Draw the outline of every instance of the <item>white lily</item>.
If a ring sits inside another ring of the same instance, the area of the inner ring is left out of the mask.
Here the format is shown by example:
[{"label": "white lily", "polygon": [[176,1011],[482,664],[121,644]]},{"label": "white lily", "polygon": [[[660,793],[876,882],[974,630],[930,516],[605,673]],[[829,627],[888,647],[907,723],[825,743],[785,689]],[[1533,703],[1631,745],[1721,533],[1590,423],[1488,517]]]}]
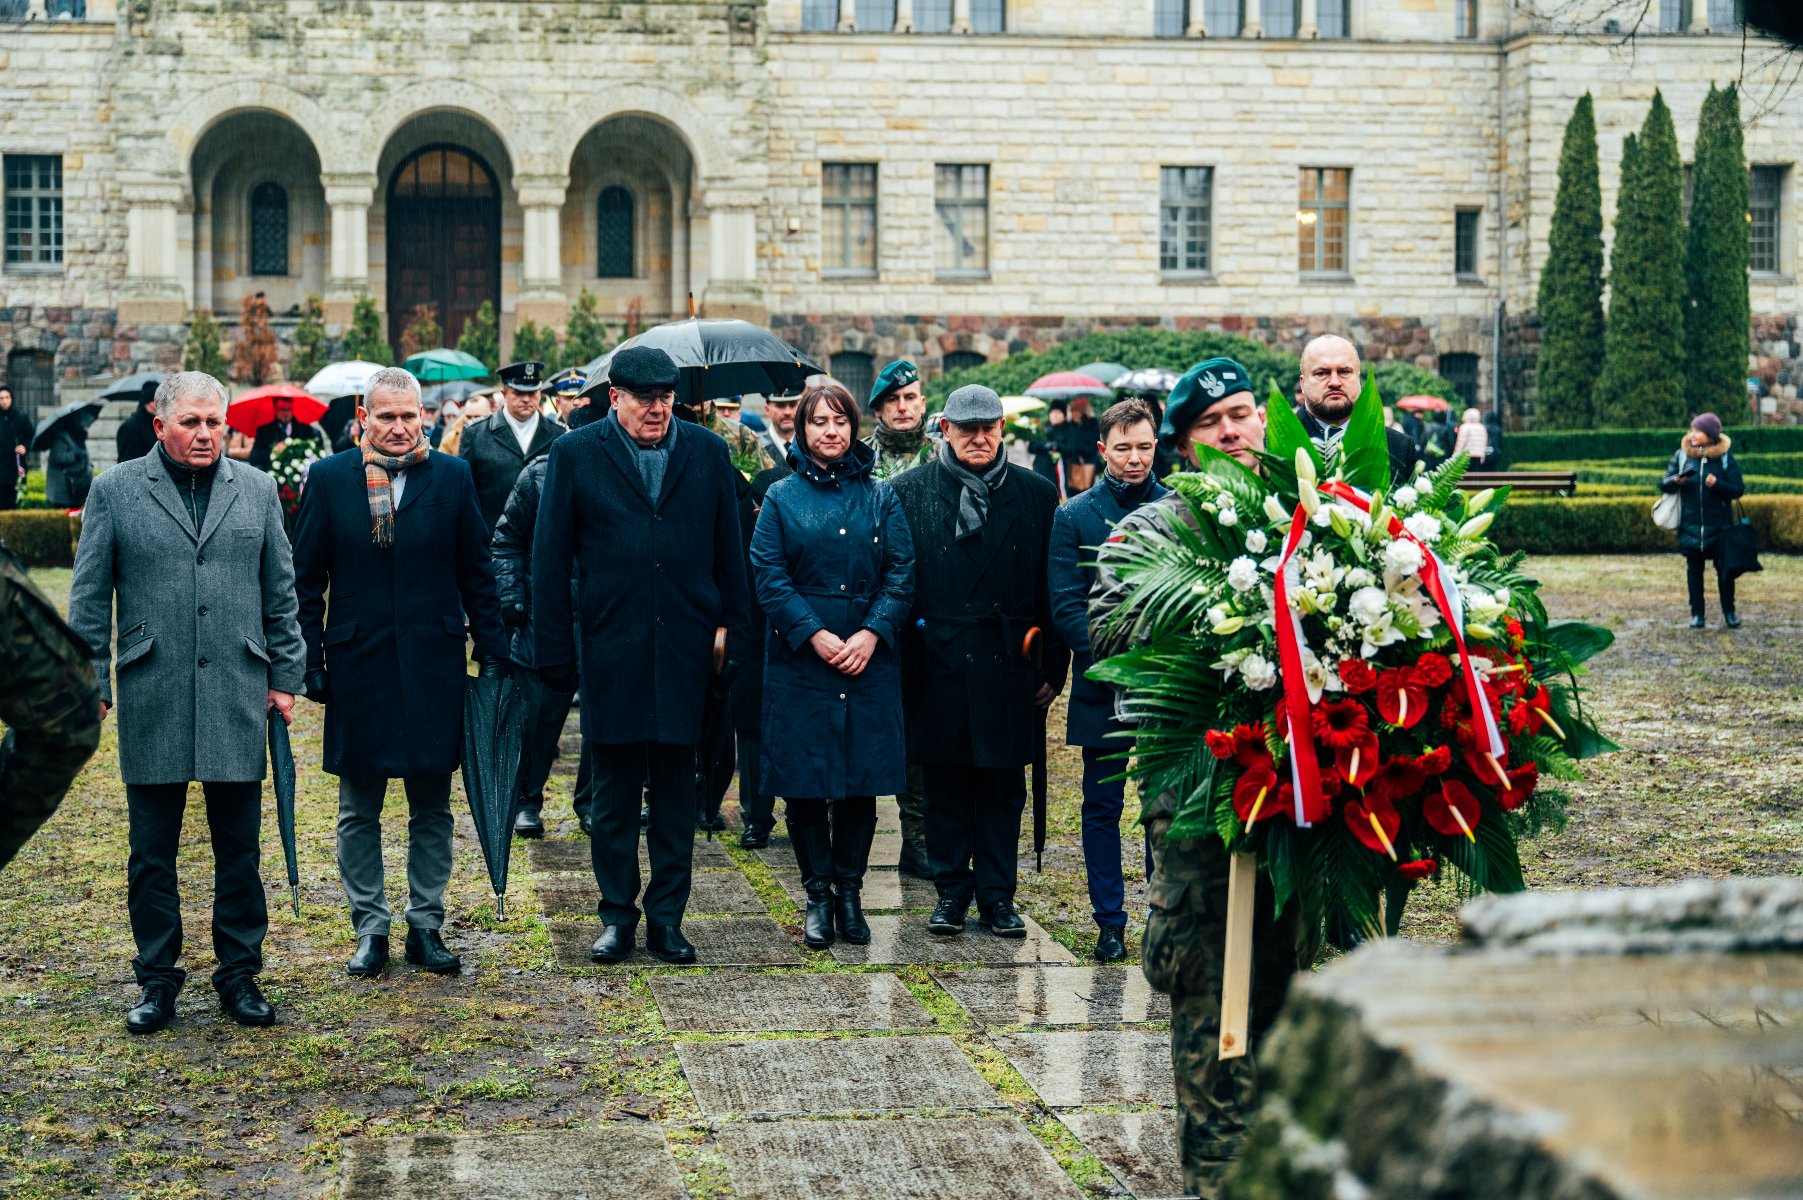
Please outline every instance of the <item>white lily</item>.
[{"label": "white lily", "polygon": [[1491,512],[1485,512],[1464,522],[1459,528],[1458,532],[1461,537],[1478,537],[1485,533],[1490,527],[1494,520],[1495,514]]},{"label": "white lily", "polygon": [[1320,500],[1317,488],[1312,480],[1299,478],[1298,483],[1300,505],[1312,519],[1320,509]]},{"label": "white lily", "polygon": [[1280,525],[1288,523],[1291,519],[1292,515],[1290,511],[1286,510],[1276,495],[1266,495],[1263,507],[1265,514],[1272,523]]},{"label": "white lily", "polygon": [[1368,659],[1374,656],[1380,649],[1404,640],[1404,635],[1394,625],[1393,617],[1387,612],[1378,621],[1364,628],[1361,635],[1361,656]]},{"label": "white lily", "polygon": [[1295,453],[1295,465],[1298,481],[1313,485],[1319,481],[1310,448],[1306,446],[1299,446]]},{"label": "white lily", "polygon": [[1467,511],[1474,512],[1482,510],[1494,499],[1496,489],[1486,488],[1468,497],[1467,502]]}]

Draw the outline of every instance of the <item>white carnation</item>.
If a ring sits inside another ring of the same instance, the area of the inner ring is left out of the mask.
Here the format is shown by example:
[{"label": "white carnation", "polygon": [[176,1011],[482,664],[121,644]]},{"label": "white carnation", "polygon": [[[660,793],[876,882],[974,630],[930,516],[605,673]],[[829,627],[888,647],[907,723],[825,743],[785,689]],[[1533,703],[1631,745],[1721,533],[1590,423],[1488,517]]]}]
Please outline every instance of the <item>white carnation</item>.
[{"label": "white carnation", "polygon": [[1424,563],[1421,547],[1412,541],[1397,539],[1384,547],[1383,558],[1386,571],[1402,577],[1415,575]]},{"label": "white carnation", "polygon": [[1220,624],[1227,619],[1227,613],[1224,607],[1213,606],[1208,609],[1206,615],[1206,623],[1211,626]]},{"label": "white carnation", "polygon": [[1417,538],[1424,542],[1432,542],[1438,540],[1442,531],[1441,521],[1426,513],[1416,513],[1405,519],[1403,523],[1405,528]]},{"label": "white carnation", "polygon": [[1247,686],[1253,690],[1267,690],[1276,683],[1277,671],[1275,665],[1260,655],[1254,654],[1248,656],[1240,665],[1240,672]]},{"label": "white carnation", "polygon": [[1263,552],[1267,549],[1268,543],[1267,537],[1263,530],[1254,528],[1249,530],[1245,539],[1245,549],[1252,554],[1258,554]]},{"label": "white carnation", "polygon": [[1412,487],[1406,485],[1396,490],[1393,497],[1394,506],[1399,509],[1406,509],[1414,506],[1418,500],[1418,492]]},{"label": "white carnation", "polygon": [[1352,588],[1360,588],[1372,586],[1376,581],[1376,577],[1369,571],[1362,567],[1353,567],[1346,572],[1343,579],[1345,586]]},{"label": "white carnation", "polygon": [[1387,616],[1389,611],[1387,597],[1381,589],[1369,585],[1360,587],[1352,593],[1348,605],[1351,616],[1363,625],[1372,625]]},{"label": "white carnation", "polygon": [[1231,507],[1223,507],[1217,515],[1217,523],[1224,527],[1231,527],[1238,524],[1239,518],[1236,510]]},{"label": "white carnation", "polygon": [[1258,567],[1254,560],[1244,555],[1232,560],[1227,572],[1228,583],[1237,592],[1246,592],[1258,584]]}]

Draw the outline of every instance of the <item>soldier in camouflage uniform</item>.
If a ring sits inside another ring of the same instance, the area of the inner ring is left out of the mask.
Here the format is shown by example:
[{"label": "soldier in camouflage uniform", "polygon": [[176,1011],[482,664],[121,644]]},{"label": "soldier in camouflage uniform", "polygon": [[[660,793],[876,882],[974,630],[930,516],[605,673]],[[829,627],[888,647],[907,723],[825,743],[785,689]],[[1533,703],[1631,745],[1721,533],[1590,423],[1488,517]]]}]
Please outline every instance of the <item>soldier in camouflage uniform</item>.
[{"label": "soldier in camouflage uniform", "polygon": [[9,730],[0,744],[0,870],[6,866],[35,831],[55,812],[73,779],[97,748],[102,720],[92,655],[57,612],[55,606],[30,582],[23,564],[0,543],[0,680],[0,718]]},{"label": "soldier in camouflage uniform", "polygon": [[[1149,832],[1155,867],[1148,889],[1150,913],[1142,948],[1143,971],[1152,987],[1171,996],[1173,1065],[1179,1106],[1179,1132],[1185,1190],[1205,1199],[1221,1196],[1226,1175],[1245,1135],[1246,1122],[1257,1102],[1257,1070],[1252,1055],[1221,1061],[1217,1055],[1225,944],[1229,857],[1218,836],[1168,840],[1175,800],[1167,791],[1148,800],[1142,819]],[[1172,392],[1162,433],[1167,440],[1198,441],[1229,453],[1257,470],[1255,451],[1264,447],[1264,429],[1243,366],[1218,358],[1190,370]],[[1282,1006],[1293,974],[1313,962],[1316,938],[1301,918],[1297,898],[1278,916],[1269,879],[1258,880],[1253,943],[1253,977],[1249,1033],[1255,1051]],[[1119,576],[1119,544],[1136,535],[1172,536],[1179,525],[1198,526],[1188,501],[1175,491],[1125,516],[1099,554],[1089,613],[1092,649],[1097,660],[1125,651],[1141,639],[1134,624],[1111,620],[1131,588]]]}]

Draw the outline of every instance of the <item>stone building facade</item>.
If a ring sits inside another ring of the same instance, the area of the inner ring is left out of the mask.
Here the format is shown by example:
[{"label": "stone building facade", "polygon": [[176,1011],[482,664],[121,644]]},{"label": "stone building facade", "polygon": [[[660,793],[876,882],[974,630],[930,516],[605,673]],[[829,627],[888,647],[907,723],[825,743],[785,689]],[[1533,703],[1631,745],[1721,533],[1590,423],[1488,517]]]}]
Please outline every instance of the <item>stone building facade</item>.
[{"label": "stone building facade", "polygon": [[[1584,90],[1597,98],[1606,215],[1612,213],[1621,142],[1662,87],[1688,159],[1702,94],[1742,73],[1742,39],[1711,28],[1711,0],[1694,0],[1673,32],[1622,38],[1543,27],[1503,0],[1142,0],[1103,6],[1064,0],[689,0],[612,4],[519,0],[63,0],[60,19],[0,23],[0,133],[10,218],[34,243],[10,246],[0,285],[0,340],[9,375],[30,385],[173,361],[195,308],[231,321],[244,294],[262,290],[279,316],[318,293],[334,329],[368,293],[397,330],[415,304],[431,304],[450,335],[482,299],[495,303],[505,340],[523,319],[558,325],[584,287],[613,325],[699,311],[766,319],[852,383],[893,354],[914,355],[929,372],[1044,346],[1101,327],[1219,328],[1290,347],[1321,330],[1347,330],[1373,356],[1404,356],[1441,371],[1531,421],[1533,314],[1565,119]],[[1753,282],[1756,363],[1770,413],[1797,420],[1798,209],[1793,166],[1803,155],[1803,101],[1780,82],[1791,65],[1748,54],[1748,160],[1776,170],[1776,250]],[[60,170],[61,246],[48,256],[42,206],[14,181],[53,159]]]}]

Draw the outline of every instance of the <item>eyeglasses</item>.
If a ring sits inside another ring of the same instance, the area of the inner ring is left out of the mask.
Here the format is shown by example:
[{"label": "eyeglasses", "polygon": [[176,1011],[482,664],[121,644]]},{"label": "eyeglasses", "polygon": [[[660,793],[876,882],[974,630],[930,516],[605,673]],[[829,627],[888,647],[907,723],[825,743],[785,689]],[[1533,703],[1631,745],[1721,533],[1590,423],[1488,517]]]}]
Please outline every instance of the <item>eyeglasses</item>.
[{"label": "eyeglasses", "polygon": [[624,388],[614,389],[622,396],[629,398],[637,404],[643,407],[652,409],[673,407],[675,401],[673,392],[660,392],[648,394],[640,393]]}]

